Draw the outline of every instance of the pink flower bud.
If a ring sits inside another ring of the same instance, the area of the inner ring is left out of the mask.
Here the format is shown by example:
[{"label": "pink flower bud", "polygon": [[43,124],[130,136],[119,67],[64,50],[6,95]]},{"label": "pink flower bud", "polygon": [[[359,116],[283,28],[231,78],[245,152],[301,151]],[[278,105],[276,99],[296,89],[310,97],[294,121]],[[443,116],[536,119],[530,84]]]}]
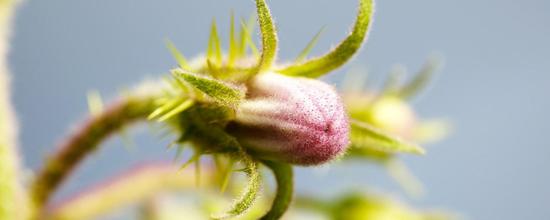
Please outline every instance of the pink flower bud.
[{"label": "pink flower bud", "polygon": [[342,154],[348,145],[349,123],[342,101],[332,86],[317,80],[285,76],[274,73],[266,73],[256,76],[249,84],[247,98],[238,108],[235,122],[229,127],[229,131],[233,133],[243,145],[254,153],[263,158],[301,165],[315,165],[324,163]]}]

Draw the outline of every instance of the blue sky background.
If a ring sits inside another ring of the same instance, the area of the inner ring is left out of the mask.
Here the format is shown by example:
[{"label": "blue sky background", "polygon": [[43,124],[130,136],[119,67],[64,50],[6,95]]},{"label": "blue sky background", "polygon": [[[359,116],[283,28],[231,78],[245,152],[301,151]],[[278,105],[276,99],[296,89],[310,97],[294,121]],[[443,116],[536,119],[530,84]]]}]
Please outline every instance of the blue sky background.
[{"label": "blue sky background", "polygon": [[[413,102],[422,117],[444,117],[453,120],[454,131],[448,139],[432,146],[426,157],[405,157],[407,164],[424,183],[428,191],[423,198],[406,200],[419,207],[442,207],[457,211],[472,219],[547,219],[550,214],[550,171],[549,112],[550,74],[550,2],[542,0],[459,0],[380,1],[368,44],[356,58],[342,70],[333,73],[326,79],[336,84],[345,71],[355,67],[368,69],[372,77],[371,83],[380,85],[393,64],[403,64],[413,71],[419,68],[429,54],[436,52],[445,56],[446,65],[427,92]],[[87,112],[86,92],[96,88],[106,97],[114,97],[121,89],[131,86],[148,76],[160,76],[175,64],[164,45],[164,39],[170,38],[189,58],[205,50],[211,19],[216,16],[223,36],[228,36],[230,9],[240,16],[249,16],[254,12],[253,1],[225,0],[158,0],[154,1],[118,0],[73,1],[65,0],[29,0],[20,6],[10,60],[14,74],[15,102],[22,125],[21,139],[26,162],[34,169],[40,166],[47,152],[52,152],[54,144]],[[313,54],[322,53],[341,40],[349,29],[355,14],[356,1],[305,0],[295,1],[269,1],[278,26],[280,38],[280,60],[292,59],[324,24],[327,28]],[[141,161],[172,158],[174,152],[165,150],[166,143],[143,131],[134,134],[138,146],[129,152],[123,148],[120,140],[114,139],[81,166],[60,193],[66,195]],[[363,188],[367,184],[402,198],[406,198],[396,185],[378,167],[355,164],[349,166],[337,166],[327,171],[299,169],[298,190],[330,196],[349,188]]]}]

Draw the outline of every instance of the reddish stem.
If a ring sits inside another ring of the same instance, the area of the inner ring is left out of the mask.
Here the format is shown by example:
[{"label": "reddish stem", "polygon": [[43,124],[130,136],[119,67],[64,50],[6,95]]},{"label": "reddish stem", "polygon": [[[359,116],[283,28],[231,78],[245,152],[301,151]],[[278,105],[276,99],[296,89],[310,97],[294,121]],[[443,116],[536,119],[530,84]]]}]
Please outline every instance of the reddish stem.
[{"label": "reddish stem", "polygon": [[86,156],[95,151],[103,141],[113,134],[119,131],[125,126],[139,120],[146,119],[154,107],[153,101],[153,97],[139,98],[133,97],[119,100],[111,105],[103,112],[89,118],[70,135],[62,143],[56,152],[48,158],[45,165],[37,175],[31,187],[34,204],[38,214],[48,202],[49,198],[69,175]]}]

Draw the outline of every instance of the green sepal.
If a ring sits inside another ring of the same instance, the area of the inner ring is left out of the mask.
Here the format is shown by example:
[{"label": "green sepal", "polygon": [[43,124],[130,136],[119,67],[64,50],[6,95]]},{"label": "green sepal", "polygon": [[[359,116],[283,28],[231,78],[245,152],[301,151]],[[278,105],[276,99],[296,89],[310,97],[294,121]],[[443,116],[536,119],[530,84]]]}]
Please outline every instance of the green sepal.
[{"label": "green sepal", "polygon": [[389,176],[395,180],[405,191],[405,192],[414,197],[418,197],[424,194],[425,191],[422,183],[408,168],[404,163],[400,161],[396,158],[392,158],[383,163],[388,172]]},{"label": "green sepal", "polygon": [[233,168],[236,162],[234,158],[230,158],[228,163],[227,163],[225,168],[223,169],[220,168],[222,174],[221,175],[222,178],[221,181],[220,191],[223,193],[225,192],[230,181],[232,172],[233,172]]},{"label": "green sepal", "polygon": [[413,78],[398,90],[397,96],[405,99],[409,99],[418,94],[421,90],[425,88],[435,72],[440,68],[442,62],[438,58],[434,57],[429,59],[423,66],[420,71],[416,74],[414,78]]},{"label": "green sepal", "polygon": [[185,57],[176,47],[170,40],[166,40],[166,46],[174,58],[177,62],[180,68],[187,70],[191,70],[191,68],[188,63],[187,59]]},{"label": "green sepal", "polygon": [[375,127],[363,122],[352,120],[351,123],[351,132],[350,139],[351,137],[352,146],[362,148],[370,148],[385,152],[394,153],[411,153],[420,155],[425,154],[425,150],[419,146],[404,141],[399,138],[386,133]]},{"label": "green sepal", "polygon": [[296,63],[302,62],[303,60],[307,58],[313,48],[317,43],[319,39],[325,28],[325,26],[324,25],[310,41],[307,45],[299,54],[295,60]]},{"label": "green sepal", "polygon": [[394,154],[389,152],[383,151],[373,148],[369,146],[365,146],[363,143],[355,144],[352,142],[353,143],[349,146],[344,158],[344,159],[348,160],[355,159],[362,160],[366,159],[372,162],[374,162],[379,164],[383,164],[389,160],[394,158],[395,156]]},{"label": "green sepal", "polygon": [[218,65],[222,63],[222,58],[221,41],[218,34],[217,27],[215,19],[213,19],[212,22],[211,27],[211,31],[208,44],[207,53],[207,58],[216,62]]},{"label": "green sepal", "polygon": [[242,162],[245,166],[244,172],[245,172],[248,178],[247,184],[241,195],[232,205],[230,209],[222,214],[219,214],[211,216],[214,219],[226,219],[235,217],[243,214],[251,208],[258,196],[259,191],[261,186],[261,175],[259,171],[259,163],[250,157],[244,150],[245,149],[240,148],[238,152],[233,156]]},{"label": "green sepal", "polygon": [[240,22],[241,30],[240,34],[239,51],[239,56],[242,57],[246,56],[246,50],[248,45],[251,49],[254,56],[254,57],[258,57],[259,55],[258,49],[252,40],[252,33],[254,32],[255,22],[255,18],[251,16],[246,23],[242,18]]},{"label": "green sepal", "polygon": [[194,103],[194,101],[192,100],[185,100],[175,107],[173,108],[169,111],[158,118],[159,123],[160,122],[165,121],[170,118],[186,110],[191,107]]},{"label": "green sepal", "polygon": [[224,123],[217,121],[211,121],[216,119],[225,118],[220,116],[224,114],[226,108],[218,106],[207,105],[203,106],[196,106],[186,112],[186,114],[182,114],[180,120],[187,121],[191,123],[192,136],[190,140],[196,147],[200,149],[200,153],[205,154],[211,153],[214,154],[225,154],[230,156],[236,161],[240,161],[244,166],[243,170],[246,174],[248,178],[247,185],[240,196],[232,205],[230,209],[222,214],[215,215],[211,218],[218,219],[225,219],[241,215],[245,212],[252,206],[258,195],[261,183],[261,176],[259,170],[259,163],[250,156],[245,151],[236,139],[223,130]]},{"label": "green sepal", "polygon": [[243,90],[219,80],[206,76],[193,73],[180,69],[172,70],[173,77],[179,78],[183,80],[213,99],[217,102],[224,105],[234,107],[238,105],[245,97],[245,93]]},{"label": "green sepal", "polygon": [[246,47],[250,48],[253,57],[258,58],[256,57],[260,57],[260,53],[258,48],[252,39],[252,34],[254,31],[254,22],[249,22],[251,21],[255,21],[252,19],[247,23],[245,25],[244,21],[241,21],[241,26],[245,37],[243,42],[242,49],[242,53],[246,55]]},{"label": "green sepal", "polygon": [[176,98],[165,103],[159,107],[157,108],[148,116],[148,120],[152,120],[155,119],[160,122],[166,121],[168,119],[190,108],[194,103],[194,101],[190,99],[186,99]]},{"label": "green sepal", "polygon": [[315,78],[319,77],[343,65],[352,58],[355,53],[359,50],[365,39],[371,23],[374,10],[374,0],[360,0],[359,10],[354,27],[350,35],[345,39],[334,49],[328,53],[320,57],[311,59],[301,63],[291,65],[278,70],[277,72],[287,75]]},{"label": "green sepal", "polygon": [[206,65],[208,72],[207,71],[208,75],[209,75],[215,78],[219,78],[221,74],[220,67],[221,65],[218,66],[215,62],[208,58],[206,60]]},{"label": "green sepal", "polygon": [[257,73],[265,71],[270,69],[272,65],[275,60],[277,53],[277,45],[278,43],[276,29],[269,9],[265,1],[266,0],[256,0],[257,14],[261,33],[262,41],[262,51],[260,60],[257,68]]},{"label": "green sepal", "polygon": [[179,169],[182,170],[186,169],[189,165],[196,163],[200,158],[202,155],[203,154],[196,150],[195,151],[191,157],[191,158],[187,160],[184,164],[181,165]]},{"label": "green sepal", "polygon": [[232,68],[234,65],[235,61],[239,56],[239,47],[235,34],[235,18],[234,13],[232,10],[230,21],[230,36],[229,43],[228,62],[228,67]]},{"label": "green sepal", "polygon": [[201,160],[200,160],[202,155],[200,153],[196,153],[199,155],[197,159],[194,161],[195,175],[195,184],[198,188],[200,186],[201,180]]},{"label": "green sepal", "polygon": [[402,88],[400,88],[401,84],[401,81],[406,72],[406,70],[403,66],[399,65],[395,65],[389,73],[387,78],[384,83],[381,90],[381,95],[377,99],[382,98],[385,96],[395,96],[397,92]]}]

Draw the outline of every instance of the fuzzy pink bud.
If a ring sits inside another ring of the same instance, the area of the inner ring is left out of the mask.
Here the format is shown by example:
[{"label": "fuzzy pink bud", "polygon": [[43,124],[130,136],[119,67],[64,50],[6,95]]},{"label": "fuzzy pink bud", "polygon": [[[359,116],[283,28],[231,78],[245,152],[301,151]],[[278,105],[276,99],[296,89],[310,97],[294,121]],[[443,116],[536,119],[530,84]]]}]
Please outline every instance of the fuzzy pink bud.
[{"label": "fuzzy pink bud", "polygon": [[266,73],[256,76],[249,84],[247,98],[238,108],[235,122],[229,129],[243,145],[263,158],[301,165],[315,165],[324,163],[335,158],[344,152],[349,143],[349,125],[342,101],[332,86],[317,80],[285,76],[274,73]]}]

